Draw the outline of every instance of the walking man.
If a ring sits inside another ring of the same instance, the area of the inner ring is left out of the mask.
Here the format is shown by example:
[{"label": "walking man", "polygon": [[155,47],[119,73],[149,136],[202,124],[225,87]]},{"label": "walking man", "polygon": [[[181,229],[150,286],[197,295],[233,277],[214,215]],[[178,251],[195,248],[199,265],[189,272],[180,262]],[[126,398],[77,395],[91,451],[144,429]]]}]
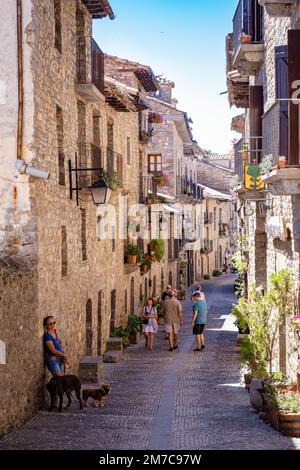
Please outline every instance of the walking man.
[{"label": "walking man", "polygon": [[178,349],[178,345],[179,335],[180,326],[183,325],[183,318],[182,307],[179,301],[177,300],[173,291],[169,292],[169,299],[165,300],[163,307],[164,318],[165,326],[165,332],[167,333],[169,342],[169,351],[172,351]]},{"label": "walking man", "polygon": [[193,320],[192,325],[193,329],[193,333],[196,337],[197,347],[194,351],[201,351],[205,349],[204,330],[205,326],[207,322],[207,307],[206,302],[200,292],[194,292],[193,295],[195,301],[193,305]]}]

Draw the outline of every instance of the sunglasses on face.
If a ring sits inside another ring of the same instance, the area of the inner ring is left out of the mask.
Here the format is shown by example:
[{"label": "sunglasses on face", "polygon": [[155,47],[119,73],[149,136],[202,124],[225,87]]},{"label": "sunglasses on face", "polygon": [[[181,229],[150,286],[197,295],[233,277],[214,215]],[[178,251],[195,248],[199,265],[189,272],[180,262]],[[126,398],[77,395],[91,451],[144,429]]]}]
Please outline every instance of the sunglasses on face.
[{"label": "sunglasses on face", "polygon": [[48,327],[53,326],[57,323],[56,322],[56,321],[49,323],[48,322]]}]

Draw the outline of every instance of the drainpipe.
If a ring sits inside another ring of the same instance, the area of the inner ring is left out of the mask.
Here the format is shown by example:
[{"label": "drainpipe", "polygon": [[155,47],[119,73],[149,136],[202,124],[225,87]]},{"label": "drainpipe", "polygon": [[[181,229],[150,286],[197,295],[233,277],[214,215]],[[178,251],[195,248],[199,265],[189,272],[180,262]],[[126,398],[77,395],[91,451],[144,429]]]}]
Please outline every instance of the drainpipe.
[{"label": "drainpipe", "polygon": [[17,142],[17,160],[22,159],[23,147],[23,132],[24,110],[24,99],[23,76],[23,32],[22,9],[22,0],[16,0],[17,16],[17,46],[18,68],[18,119]]}]

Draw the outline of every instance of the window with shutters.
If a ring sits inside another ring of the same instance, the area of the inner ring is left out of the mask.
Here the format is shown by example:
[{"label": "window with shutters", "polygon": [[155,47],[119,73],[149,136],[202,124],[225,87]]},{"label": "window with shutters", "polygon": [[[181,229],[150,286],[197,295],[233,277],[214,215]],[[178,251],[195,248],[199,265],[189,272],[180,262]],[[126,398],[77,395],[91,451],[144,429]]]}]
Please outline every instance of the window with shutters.
[{"label": "window with shutters", "polygon": [[280,46],[275,48],[276,77],[276,99],[279,100],[279,155],[288,157],[288,131],[289,127],[288,98],[288,46]]},{"label": "window with shutters", "polygon": [[[288,69],[289,91],[289,98],[299,98],[300,65],[300,57],[299,53],[300,47],[300,30],[288,30]],[[289,165],[299,165],[300,161],[300,132],[299,125],[300,127],[299,114],[299,101],[289,101]]]},{"label": "window with shutters", "polygon": [[61,54],[62,50],[62,33],[61,12],[61,0],[54,0],[54,8],[55,28],[55,47]]},{"label": "window with shutters", "polygon": [[160,154],[156,155],[148,155],[148,172],[151,173],[158,173],[162,172],[162,155]]}]

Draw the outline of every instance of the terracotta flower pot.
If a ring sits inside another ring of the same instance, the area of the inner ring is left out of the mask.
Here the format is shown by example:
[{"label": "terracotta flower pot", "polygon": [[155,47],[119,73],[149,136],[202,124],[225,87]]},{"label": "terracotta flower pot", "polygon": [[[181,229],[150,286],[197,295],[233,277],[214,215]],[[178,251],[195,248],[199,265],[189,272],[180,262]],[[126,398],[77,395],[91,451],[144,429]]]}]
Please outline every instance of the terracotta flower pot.
[{"label": "terracotta flower pot", "polygon": [[278,168],[280,169],[284,169],[286,166],[286,160],[284,159],[279,159],[278,164]]},{"label": "terracotta flower pot", "polygon": [[127,258],[127,262],[128,264],[132,264],[133,265],[137,263],[137,256],[135,255],[128,255]]},{"label": "terracotta flower pot", "polygon": [[249,35],[245,35],[241,36],[241,43],[244,44],[249,44],[251,41],[251,36]]}]

